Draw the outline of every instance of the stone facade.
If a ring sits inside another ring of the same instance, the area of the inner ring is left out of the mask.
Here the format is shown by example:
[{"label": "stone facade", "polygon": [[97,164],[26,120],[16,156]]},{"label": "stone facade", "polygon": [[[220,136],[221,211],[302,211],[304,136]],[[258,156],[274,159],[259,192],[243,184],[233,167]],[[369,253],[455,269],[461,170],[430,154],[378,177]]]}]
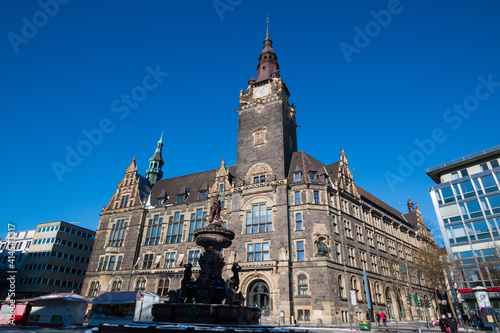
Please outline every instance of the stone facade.
[{"label": "stone facade", "polygon": [[[293,316],[296,320],[328,323],[347,322],[349,311],[365,319],[367,310],[367,295],[364,288],[363,268],[365,269],[374,311],[385,311],[392,318],[405,319],[416,315],[406,304],[405,297],[408,293],[408,279],[400,271],[401,264],[407,264],[415,278],[412,284],[415,293],[433,298],[432,288],[416,281],[415,256],[424,243],[434,243],[417,207],[409,206],[409,213],[403,214],[355,184],[343,148],[338,162],[325,165],[305,153],[297,151],[295,105],[288,102],[290,94],[280,75],[271,41],[266,37],[258,68],[258,81],[252,78],[240,96],[237,165],[226,167],[223,159],[219,168],[204,172],[156,181],[152,187],[147,179],[138,174],[135,159],[131,163],[109,204],[103,208],[91,260],[83,288],[83,295],[91,297],[107,291],[143,290],[157,293],[166,299],[167,290],[180,288],[184,264],[192,263],[195,277],[199,269],[197,260],[202,249],[196,245],[192,236],[194,229],[204,226],[211,196],[219,193],[222,197],[221,217],[236,236],[232,246],[223,252],[226,264],[224,278],[231,277],[231,264],[236,261],[242,266],[240,289],[245,296],[247,305],[256,305],[275,322],[282,311],[287,321]],[[350,290],[355,290],[358,306],[349,308]],[[272,73],[265,73],[267,63],[272,63]],[[111,256],[114,262],[113,269],[109,269]]]}]

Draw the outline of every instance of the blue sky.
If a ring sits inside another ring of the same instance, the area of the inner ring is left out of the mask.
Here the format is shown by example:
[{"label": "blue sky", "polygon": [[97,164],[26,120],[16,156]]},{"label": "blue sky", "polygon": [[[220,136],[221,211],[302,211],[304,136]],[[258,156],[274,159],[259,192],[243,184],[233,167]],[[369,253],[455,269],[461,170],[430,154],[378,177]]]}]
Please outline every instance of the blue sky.
[{"label": "blue sky", "polygon": [[[144,174],[160,134],[164,131],[164,178],[217,168],[223,157],[229,165],[236,161],[238,95],[256,69],[265,34],[266,15],[270,15],[270,31],[284,80],[292,94],[290,99],[297,107],[299,148],[325,163],[337,162],[341,147],[345,149],[356,183],[401,211],[406,212],[407,194],[420,205],[424,218],[437,221],[427,189],[433,183],[423,170],[441,163],[497,145],[500,101],[500,52],[498,40],[500,4],[493,1],[320,1],[315,2],[238,0],[194,1],[92,1],[70,0],[28,1],[7,0],[0,2],[0,92],[2,159],[0,170],[2,177],[0,236],[5,236],[8,222],[14,223],[19,230],[33,228],[39,223],[57,220],[80,222],[81,226],[96,230],[101,209],[108,202],[132,157],[136,155],[140,172]],[[78,149],[86,155],[66,162],[68,151]],[[157,80],[143,82],[150,72],[157,72]],[[122,99],[132,93],[138,100],[127,102]],[[94,143],[89,144],[85,133],[94,133]],[[409,170],[401,170],[402,161],[409,161]]]}]

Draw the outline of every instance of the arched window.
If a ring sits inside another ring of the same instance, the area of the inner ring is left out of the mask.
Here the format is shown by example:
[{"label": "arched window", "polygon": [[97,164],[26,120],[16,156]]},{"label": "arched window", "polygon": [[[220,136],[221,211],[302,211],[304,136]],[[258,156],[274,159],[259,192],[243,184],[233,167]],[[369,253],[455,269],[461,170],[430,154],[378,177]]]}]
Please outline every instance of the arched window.
[{"label": "arched window", "polygon": [[111,256],[109,262],[108,270],[114,270],[115,262],[116,259],[115,256]]},{"label": "arched window", "polygon": [[169,284],[169,279],[160,279],[158,282],[157,294],[160,296],[166,296],[168,292]]},{"label": "arched window", "polygon": [[136,292],[145,291],[146,285],[146,279],[142,278],[140,278],[136,281],[135,290]]},{"label": "arched window", "polygon": [[301,296],[307,296],[308,294],[308,287],[307,276],[303,274],[302,274],[298,276],[298,295]]},{"label": "arched window", "polygon": [[107,269],[108,261],[108,257],[106,256],[104,260],[104,263],[102,269],[105,270]]},{"label": "arched window", "polygon": [[342,275],[339,275],[338,277],[339,295],[340,298],[346,298],[345,287],[345,283]]},{"label": "arched window", "polygon": [[88,295],[88,297],[96,297],[99,291],[99,281],[92,281],[90,285]]},{"label": "arched window", "polygon": [[301,213],[297,213],[296,216],[296,230],[303,230],[302,218],[302,214]]},{"label": "arched window", "polygon": [[359,284],[357,279],[354,275],[351,279],[351,290],[354,290],[356,295],[356,299],[359,300],[360,300],[360,293]]},{"label": "arched window", "polygon": [[377,303],[382,303],[382,291],[381,287],[379,283],[375,283],[375,299]]},{"label": "arched window", "polygon": [[119,292],[121,291],[122,281],[118,280],[116,281],[114,281],[112,285],[111,292]]}]

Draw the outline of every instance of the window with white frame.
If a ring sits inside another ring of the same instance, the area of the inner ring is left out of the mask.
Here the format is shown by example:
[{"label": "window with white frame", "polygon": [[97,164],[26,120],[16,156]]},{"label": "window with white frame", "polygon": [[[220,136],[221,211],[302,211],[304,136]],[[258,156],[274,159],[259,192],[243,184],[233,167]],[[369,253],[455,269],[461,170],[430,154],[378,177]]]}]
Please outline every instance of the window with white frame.
[{"label": "window with white frame", "polygon": [[357,238],[358,242],[363,243],[364,243],[364,236],[363,229],[361,225],[356,224],[356,230]]},{"label": "window with white frame", "polygon": [[246,213],[246,234],[257,233],[263,233],[272,231],[272,209],[266,207],[266,204],[256,204],[251,207],[251,211]]},{"label": "window with white frame", "polygon": [[373,255],[371,255],[371,262],[372,268],[372,272],[377,273],[379,273],[378,269],[378,265],[377,256]]},{"label": "window with white frame", "polygon": [[164,268],[174,268],[175,262],[175,260],[176,252],[166,252],[165,255],[164,264]]},{"label": "window with white frame", "polygon": [[343,264],[342,252],[342,248],[341,243],[335,243],[335,247],[337,262],[341,264],[342,262]]},{"label": "window with white frame", "polygon": [[369,230],[367,232],[368,244],[370,245],[368,246],[375,247],[375,245],[373,235],[373,231]]},{"label": "window with white frame", "polygon": [[367,253],[364,251],[360,250],[359,252],[360,256],[361,268],[365,270],[368,269],[367,264]]},{"label": "window with white frame", "polygon": [[355,248],[347,246],[348,254],[348,262],[349,266],[353,267],[357,267],[356,264],[356,253]]},{"label": "window with white frame", "polygon": [[189,263],[194,267],[199,266],[200,250],[190,250],[188,254],[188,263]]},{"label": "window with white frame", "polygon": [[262,243],[253,243],[247,244],[247,262],[265,261],[269,260],[269,244],[268,242],[264,242]]},{"label": "window with white frame", "polygon": [[308,294],[308,285],[307,276],[304,274],[300,274],[298,277],[297,281],[298,283],[298,295],[301,296],[307,296]]},{"label": "window with white frame", "polygon": [[352,228],[351,221],[348,220],[344,220],[346,236],[347,237],[352,239],[353,237],[352,232]]}]

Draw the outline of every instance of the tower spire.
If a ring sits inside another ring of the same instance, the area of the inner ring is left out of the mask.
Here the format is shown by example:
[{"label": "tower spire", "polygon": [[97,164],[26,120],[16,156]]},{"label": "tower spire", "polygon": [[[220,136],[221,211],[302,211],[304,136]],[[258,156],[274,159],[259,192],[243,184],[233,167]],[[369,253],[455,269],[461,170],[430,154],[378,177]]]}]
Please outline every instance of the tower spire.
[{"label": "tower spire", "polygon": [[269,14],[267,17],[267,22],[266,20],[267,25],[266,40],[270,40],[269,33]]},{"label": "tower spire", "polygon": [[146,177],[149,181],[152,186],[163,177],[163,173],[161,169],[164,163],[162,156],[163,139],[163,130],[160,139],[157,143],[157,147],[153,156],[149,160],[149,167],[146,171]]},{"label": "tower spire", "polygon": [[266,25],[267,25],[266,35],[266,39],[264,41],[264,46],[262,51],[259,57],[259,63],[257,67],[257,77],[256,82],[258,82],[272,78],[279,77],[279,66],[277,62],[277,57],[272,47],[272,41],[269,36],[269,17],[267,17]]}]

